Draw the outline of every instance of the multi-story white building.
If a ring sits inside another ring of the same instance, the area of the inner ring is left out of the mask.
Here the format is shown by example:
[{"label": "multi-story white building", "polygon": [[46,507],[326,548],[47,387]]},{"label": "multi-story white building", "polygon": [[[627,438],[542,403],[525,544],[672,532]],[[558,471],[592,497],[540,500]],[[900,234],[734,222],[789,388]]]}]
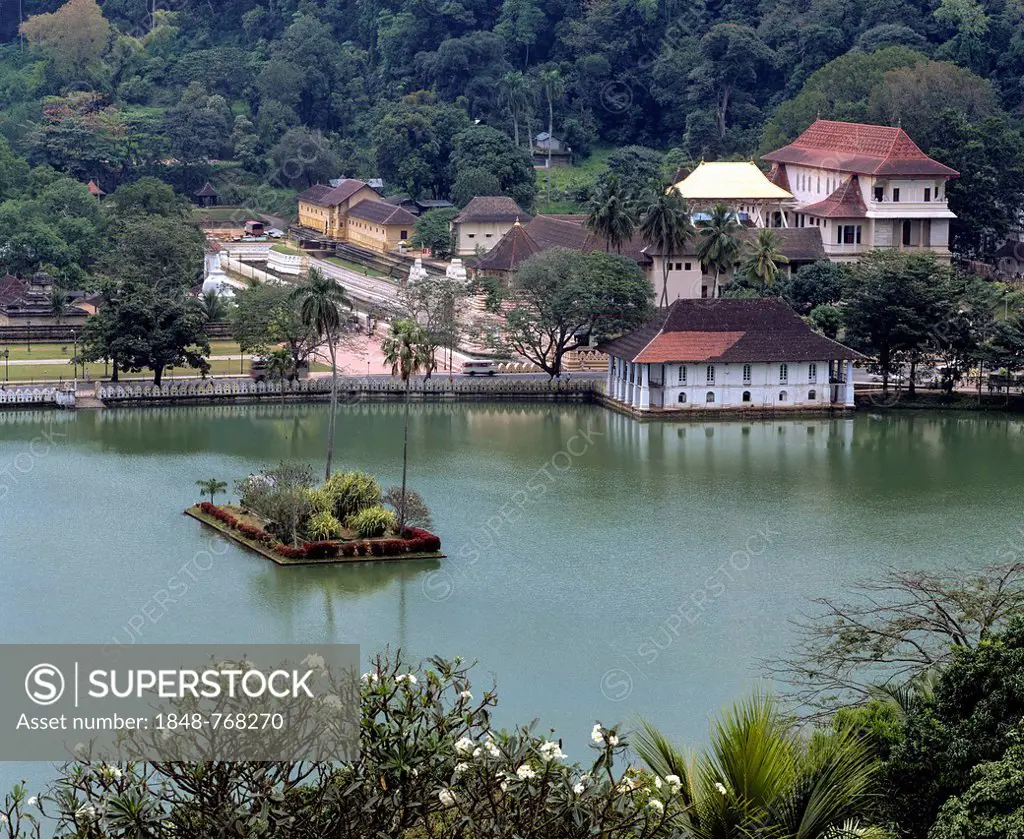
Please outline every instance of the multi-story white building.
[{"label": "multi-story white building", "polygon": [[785,225],[797,228],[818,227],[827,257],[835,261],[854,261],[867,251],[882,248],[931,251],[944,260],[949,260],[949,221],[956,217],[947,207],[946,184],[960,173],[926,156],[901,128],[831,121],[818,119],[791,144],[762,156],[774,166],[768,178],[793,195],[797,203],[786,211]]},{"label": "multi-story white building", "polygon": [[793,310],[780,299],[679,299],[640,329],[600,346],[609,357],[606,396],[629,411],[642,414],[697,410],[816,410],[854,407],[852,363],[862,355],[811,330]]}]

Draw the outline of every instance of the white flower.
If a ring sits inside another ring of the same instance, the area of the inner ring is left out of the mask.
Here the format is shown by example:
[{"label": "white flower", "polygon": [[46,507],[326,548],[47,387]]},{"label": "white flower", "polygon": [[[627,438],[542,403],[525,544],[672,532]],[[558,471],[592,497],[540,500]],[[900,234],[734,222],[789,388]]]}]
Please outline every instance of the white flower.
[{"label": "white flower", "polygon": [[522,764],[517,770],[516,775],[521,780],[530,780],[537,777],[536,771],[526,764]]},{"label": "white flower", "polygon": [[469,690],[465,690],[459,693],[459,699],[466,701],[473,701],[473,695]]},{"label": "white flower", "polygon": [[586,788],[585,784],[581,782],[577,782],[572,789],[575,794],[580,795],[584,792]]},{"label": "white flower", "polygon": [[614,735],[608,735],[607,740],[608,744],[613,747],[617,746],[619,743],[619,738]]},{"label": "white flower", "polygon": [[417,679],[415,675],[411,674],[404,674],[396,677],[396,683],[408,682],[413,685],[417,684]]},{"label": "white flower", "polygon": [[304,667],[317,670],[324,669],[326,665],[325,659],[322,655],[311,653],[306,656],[301,662]]},{"label": "white flower", "polygon": [[76,818],[80,819],[87,822],[94,820],[97,815],[97,811],[94,805],[87,803],[78,808],[75,813]]},{"label": "white flower", "polygon": [[604,738],[603,731],[600,723],[596,723],[592,729],[591,738],[592,742],[599,744],[603,742]]},{"label": "white flower", "polygon": [[618,786],[618,790],[624,792],[629,792],[635,790],[639,786],[639,782],[631,776],[625,776]]},{"label": "white flower", "polygon": [[727,794],[727,790],[725,786],[720,782],[716,782],[715,786],[719,793],[723,795],[723,796]]},{"label": "white flower", "polygon": [[487,740],[482,743],[480,747],[476,748],[473,753],[473,757],[478,758],[485,755],[494,758],[500,757],[500,751],[494,743],[490,740]]},{"label": "white flower", "polygon": [[323,703],[333,709],[340,709],[345,705],[340,697],[332,693],[321,698]]},{"label": "white flower", "polygon": [[682,784],[681,780],[678,775],[671,774],[665,776],[665,781],[672,793],[677,793],[681,790]]},{"label": "white flower", "polygon": [[121,770],[115,766],[102,766],[101,772],[108,777],[116,780],[120,780],[122,776]]},{"label": "white flower", "polygon": [[656,788],[660,790],[663,786],[663,782],[660,776],[655,776],[654,780]]},{"label": "white flower", "polygon": [[457,755],[464,756],[472,754],[475,746],[474,741],[468,737],[464,736],[454,743],[454,749]]},{"label": "white flower", "polygon": [[540,746],[538,750],[542,759],[548,762],[564,759],[566,756],[557,742],[549,741],[545,741]]},{"label": "white flower", "polygon": [[362,674],[361,678],[363,682],[368,684],[375,683],[379,682],[379,677],[377,673],[371,672],[366,673]]},{"label": "white flower", "polygon": [[2,813],[0,813],[0,825],[6,824],[8,820],[7,819],[6,815]]},{"label": "white flower", "polygon": [[456,800],[455,793],[448,789],[442,789],[438,794],[438,798],[442,805],[449,807],[454,805]]},{"label": "white flower", "polygon": [[500,783],[499,786],[502,791],[507,791],[508,785],[508,780],[513,777],[511,774],[505,771],[501,771],[497,773],[496,777],[500,779]]},{"label": "white flower", "polygon": [[34,807],[38,806],[38,800],[37,796],[32,796],[27,799],[27,806]]},{"label": "white flower", "polygon": [[470,764],[465,762],[459,762],[454,768],[454,772],[457,777],[470,769]]},{"label": "white flower", "polygon": [[649,800],[649,801],[647,806],[654,811],[659,814],[664,813],[664,806],[662,802],[657,799],[653,798]]}]

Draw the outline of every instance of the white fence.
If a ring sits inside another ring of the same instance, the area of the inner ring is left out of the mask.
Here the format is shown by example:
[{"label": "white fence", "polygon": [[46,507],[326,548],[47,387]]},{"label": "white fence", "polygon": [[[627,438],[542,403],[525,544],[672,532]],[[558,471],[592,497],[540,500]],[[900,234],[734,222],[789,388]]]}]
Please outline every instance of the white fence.
[{"label": "white fence", "polygon": [[74,391],[60,389],[52,386],[20,386],[8,387],[0,387],[0,406],[4,405],[55,404],[60,407],[71,408],[75,406],[76,396]]}]

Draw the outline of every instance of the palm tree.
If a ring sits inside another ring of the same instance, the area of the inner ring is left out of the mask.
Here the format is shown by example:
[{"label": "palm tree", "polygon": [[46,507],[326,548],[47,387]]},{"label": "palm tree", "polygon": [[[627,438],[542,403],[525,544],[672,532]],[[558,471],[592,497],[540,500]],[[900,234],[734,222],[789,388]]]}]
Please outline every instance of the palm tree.
[{"label": "palm tree", "polygon": [[788,264],[789,258],[781,253],[779,236],[772,230],[765,227],[759,231],[756,239],[750,250],[747,260],[742,267],[742,271],[749,281],[757,283],[762,294],[775,283],[780,273],[779,264]]},{"label": "palm tree", "polygon": [[607,252],[614,246],[617,251],[621,251],[621,245],[632,238],[636,225],[636,216],[632,198],[628,191],[621,183],[617,174],[613,173],[601,180],[595,187],[588,203],[588,217],[585,225],[597,235],[604,238]]},{"label": "palm tree", "polygon": [[740,253],[740,242],[738,235],[740,228],[733,212],[724,205],[720,204],[713,207],[710,219],[700,226],[697,250],[697,257],[705,269],[713,268],[715,272],[715,284],[713,296],[717,297],[721,274],[731,269],[737,261]]},{"label": "palm tree", "polygon": [[756,836],[777,839],[835,839],[886,835],[858,821],[872,803],[877,763],[867,743],[849,727],[819,732],[807,737],[800,734],[771,697],[759,694],[736,704],[714,726],[707,749],[691,755],[679,751],[654,727],[645,722],[633,745],[641,758],[659,777],[674,776],[679,779],[681,803],[688,808],[690,835],[697,839],[737,839]]},{"label": "palm tree", "polygon": [[71,310],[71,299],[69,294],[62,288],[55,286],[49,290],[48,301],[48,305],[57,325],[61,324],[64,318]]},{"label": "palm tree", "polygon": [[204,480],[200,480],[196,481],[196,485],[200,488],[203,495],[209,495],[211,504],[213,503],[216,495],[227,490],[227,483],[214,478]]},{"label": "palm tree", "polygon": [[203,293],[199,299],[199,303],[203,316],[207,322],[220,322],[227,318],[229,306],[226,300],[214,290],[211,290]]},{"label": "palm tree", "polygon": [[671,255],[682,253],[695,232],[686,203],[675,189],[669,188],[651,196],[649,202],[641,212],[639,229],[644,241],[657,249],[662,259],[663,286],[660,306],[667,307],[669,303],[667,284]]},{"label": "palm tree", "polygon": [[352,309],[352,304],[343,287],[317,268],[311,268],[305,281],[294,289],[293,298],[298,304],[300,317],[305,326],[313,330],[320,339],[326,340],[331,358],[332,375],[326,467],[326,479],[330,478],[332,472],[337,402],[338,375],[337,366],[337,348],[343,322],[341,311],[343,307]]},{"label": "palm tree", "polygon": [[499,83],[499,101],[510,113],[513,124],[515,146],[520,147],[520,115],[527,111],[534,92],[530,79],[520,71],[513,71],[505,74]]},{"label": "palm tree", "polygon": [[429,338],[421,325],[408,317],[393,322],[388,335],[381,344],[385,363],[391,365],[393,375],[399,375],[405,384],[405,407],[402,476],[398,529],[399,535],[403,532],[405,524],[407,477],[409,413],[411,379],[419,370],[428,368],[430,363],[430,353]]},{"label": "palm tree", "polygon": [[285,382],[295,374],[295,362],[291,353],[286,347],[279,347],[270,351],[266,356],[266,367],[267,377],[272,381],[279,381],[281,401],[284,402],[285,392]]},{"label": "palm tree", "polygon": [[546,95],[548,107],[548,141],[546,166],[547,174],[547,200],[551,201],[551,157],[553,134],[553,105],[554,101],[561,98],[565,93],[566,88],[565,81],[557,66],[551,65],[540,72],[540,80]]}]

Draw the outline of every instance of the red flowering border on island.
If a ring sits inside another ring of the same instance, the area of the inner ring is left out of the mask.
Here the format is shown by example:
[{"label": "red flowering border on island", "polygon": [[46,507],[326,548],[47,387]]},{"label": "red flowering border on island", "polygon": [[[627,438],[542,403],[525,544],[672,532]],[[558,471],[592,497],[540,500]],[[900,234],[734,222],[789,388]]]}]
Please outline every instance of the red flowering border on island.
[{"label": "red flowering border on island", "polygon": [[289,546],[279,542],[268,532],[240,521],[230,513],[211,503],[203,501],[198,505],[200,510],[251,540],[269,547],[280,556],[290,559],[322,559],[339,557],[372,557],[377,558],[395,556],[407,553],[420,553],[439,552],[441,547],[440,538],[426,530],[414,527],[406,528],[400,538],[364,540],[307,542],[298,547]]}]

